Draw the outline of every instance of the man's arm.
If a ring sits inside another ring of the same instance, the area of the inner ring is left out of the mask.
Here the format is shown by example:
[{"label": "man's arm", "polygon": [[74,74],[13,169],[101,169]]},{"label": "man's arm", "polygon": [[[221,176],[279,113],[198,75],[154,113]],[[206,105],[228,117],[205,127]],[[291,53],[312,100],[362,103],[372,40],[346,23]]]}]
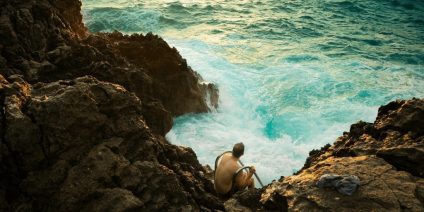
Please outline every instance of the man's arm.
[{"label": "man's arm", "polygon": [[251,167],[248,173],[242,173],[237,176],[236,184],[238,189],[243,189],[250,185],[251,181],[251,179],[256,170],[255,169],[254,167]]}]

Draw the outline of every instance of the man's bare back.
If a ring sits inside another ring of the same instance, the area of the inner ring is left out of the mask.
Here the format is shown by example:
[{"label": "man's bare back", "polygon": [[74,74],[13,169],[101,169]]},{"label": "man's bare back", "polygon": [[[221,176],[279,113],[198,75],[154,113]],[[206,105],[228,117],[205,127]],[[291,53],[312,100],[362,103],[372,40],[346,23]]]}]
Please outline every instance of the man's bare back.
[{"label": "man's bare back", "polygon": [[[218,193],[223,195],[228,194],[231,190],[233,185],[232,184],[234,174],[242,167],[238,164],[239,156],[238,158],[233,155],[234,154],[230,152],[222,155],[217,164],[217,167],[215,171],[215,189]],[[252,188],[254,187],[254,181],[252,176],[256,170],[252,167],[248,173],[242,172],[238,174],[235,180],[235,189],[241,190],[247,187]],[[244,145],[243,150],[244,152]]]}]

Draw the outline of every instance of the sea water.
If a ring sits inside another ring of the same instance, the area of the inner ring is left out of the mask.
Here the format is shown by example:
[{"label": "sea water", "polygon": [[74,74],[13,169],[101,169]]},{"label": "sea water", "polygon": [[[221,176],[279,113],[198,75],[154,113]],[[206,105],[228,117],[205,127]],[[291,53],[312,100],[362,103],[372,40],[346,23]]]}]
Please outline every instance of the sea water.
[{"label": "sea water", "polygon": [[424,98],[424,3],[420,1],[356,0],[327,0],[323,1],[307,0],[103,0],[83,0],[84,21],[91,31],[98,32],[117,30],[127,33],[143,33],[152,32],[161,36],[171,45],[176,47],[192,68],[203,76],[205,80],[215,83],[219,88],[220,93],[219,108],[211,113],[201,114],[188,114],[175,119],[173,128],[165,137],[174,144],[188,146],[194,149],[201,163],[213,166],[216,156],[222,152],[228,150],[237,142],[244,142],[246,149],[242,161],[246,164],[256,166],[258,174],[265,184],[284,175],[289,175],[301,168],[310,150],[331,143],[354,123],[360,120],[371,122],[375,119],[378,107],[396,99],[406,99],[414,97]]}]

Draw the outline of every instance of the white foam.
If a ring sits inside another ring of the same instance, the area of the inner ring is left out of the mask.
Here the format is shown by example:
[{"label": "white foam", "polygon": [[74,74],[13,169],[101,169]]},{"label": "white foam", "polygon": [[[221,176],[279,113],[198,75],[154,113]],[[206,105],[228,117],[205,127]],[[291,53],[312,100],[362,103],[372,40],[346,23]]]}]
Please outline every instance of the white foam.
[{"label": "white foam", "polygon": [[[337,36],[358,30],[354,27],[333,27],[318,38],[304,37],[300,30],[309,24],[283,11],[276,13],[268,13],[277,3],[286,4],[279,2],[268,3],[245,1],[241,2],[217,0],[145,0],[84,0],[84,16],[86,23],[94,23],[100,30],[103,25],[107,29],[112,28],[130,32],[139,30],[144,33],[151,31],[158,33],[179,50],[190,66],[202,75],[205,80],[218,84],[220,91],[220,102],[218,110],[213,113],[196,115],[188,115],[177,118],[174,127],[166,136],[172,143],[193,147],[201,163],[213,165],[216,156],[224,151],[231,150],[234,143],[245,142],[246,152],[242,159],[246,165],[256,165],[259,175],[266,184],[283,175],[290,175],[294,171],[301,168],[310,150],[331,143],[355,122],[361,120],[370,122],[374,120],[379,106],[397,98],[424,97],[424,81],[422,65],[416,65],[405,63],[393,64],[385,59],[392,48],[385,46],[378,47],[378,51],[357,45],[349,52],[351,46]],[[315,6],[314,10],[302,11],[321,22],[329,25],[334,24],[321,14],[321,9]],[[412,46],[403,44],[398,47],[406,50],[408,54],[413,53]],[[279,35],[274,35],[269,29],[279,31],[280,24],[285,27]],[[94,17],[89,17],[88,11],[98,9]],[[419,33],[406,32],[405,36],[414,36]],[[400,40],[396,37],[388,36],[387,39]],[[345,48],[341,49],[337,46],[345,44]],[[420,45],[413,45],[418,51]],[[249,26],[258,27],[253,31]],[[302,1],[297,1],[299,9]],[[179,21],[175,25],[172,20]],[[163,21],[163,18],[172,22]]]},{"label": "white foam", "polygon": [[[375,119],[378,106],[364,104],[350,99],[356,88],[347,87],[348,94],[344,94],[341,89],[337,87],[341,83],[330,74],[332,70],[328,71],[299,64],[279,64],[279,66],[269,67],[263,72],[240,65],[235,65],[214,53],[220,49],[202,42],[193,40],[178,40],[166,39],[172,44],[176,46],[184,57],[188,59],[188,63],[206,79],[218,84],[220,89],[220,102],[219,109],[214,113],[195,115],[191,114],[177,118],[174,127],[166,136],[169,141],[175,144],[193,147],[201,164],[208,164],[213,167],[216,156],[225,151],[231,150],[233,145],[238,142],[243,142],[246,147],[245,155],[241,158],[246,165],[256,165],[258,174],[264,183],[269,183],[283,175],[290,175],[302,167],[310,150],[319,148],[328,143],[332,143],[344,131],[348,131],[351,124],[360,120],[371,121]],[[267,135],[265,127],[270,120],[275,120],[277,136],[273,137]],[[284,102],[291,96],[283,96],[292,91],[295,102]],[[296,135],[295,138],[289,134]]]}]

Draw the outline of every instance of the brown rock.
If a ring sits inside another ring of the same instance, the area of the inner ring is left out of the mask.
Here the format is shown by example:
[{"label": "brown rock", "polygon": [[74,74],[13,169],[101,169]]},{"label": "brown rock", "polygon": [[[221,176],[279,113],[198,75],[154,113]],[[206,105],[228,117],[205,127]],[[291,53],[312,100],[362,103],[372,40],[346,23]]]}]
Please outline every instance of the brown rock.
[{"label": "brown rock", "polygon": [[349,133],[346,133],[335,142],[334,145],[325,149],[320,153],[308,159],[304,169],[331,156],[342,157],[349,156],[372,155],[376,155],[382,158],[400,170],[407,171],[413,175],[423,177],[424,167],[422,161],[424,157],[424,137],[422,134],[424,115],[424,99],[413,99],[393,102],[381,107],[376,120],[374,124],[362,122],[352,125]]},{"label": "brown rock", "polygon": [[106,208],[114,211],[135,210],[179,210],[222,209],[222,203],[214,194],[213,187],[210,181],[204,177],[204,170],[191,149],[170,145],[160,136],[155,136],[144,121],[142,114],[142,104],[139,98],[119,85],[99,81],[92,77],[84,77],[73,80],[42,83],[31,86],[19,77],[11,77],[12,84],[0,76],[1,86],[1,94],[5,110],[2,115],[5,132],[0,146],[1,160],[0,190],[10,198],[6,200],[12,210],[23,207],[29,210],[56,211],[102,211]]},{"label": "brown rock", "polygon": [[[423,206],[419,195],[416,195],[416,190],[422,180],[413,176],[406,172],[398,171],[392,166],[381,159],[374,156],[361,156],[359,157],[347,157],[337,158],[331,157],[307,169],[303,170],[300,174],[287,177],[282,181],[271,184],[262,195],[261,201],[265,202],[273,193],[277,193],[287,200],[289,211],[347,211],[353,210],[360,211],[398,211],[402,210],[417,211],[422,210]],[[343,195],[333,189],[324,189],[318,188],[315,184],[322,175],[331,173],[345,175],[357,175],[361,181],[361,184],[357,191],[351,196]]]},{"label": "brown rock", "polygon": [[172,117],[188,113],[209,112],[213,107],[217,108],[218,94],[216,87],[212,84],[202,84],[200,76],[191,69],[175,48],[171,48],[164,40],[153,34],[141,35],[136,34],[129,36],[117,32],[109,33],[89,34],[82,22],[82,16],[80,12],[81,2],[77,0],[59,0],[51,2],[45,0],[31,1],[15,1],[7,0],[2,7],[0,19],[0,36],[4,39],[0,40],[1,53],[0,58],[0,73],[7,77],[16,74],[21,74],[29,83],[44,82],[51,82],[90,75],[102,80],[122,85],[128,90],[135,93],[143,102],[146,107],[143,113],[149,126],[158,134],[164,136],[169,130],[172,125]]},{"label": "brown rock", "polygon": [[209,112],[208,101],[211,107],[217,107],[218,93],[214,84],[201,84],[201,77],[190,68],[182,57],[162,39],[152,34],[127,36],[118,32],[110,33],[90,34],[82,23],[81,4],[80,0],[48,0],[22,1],[7,0],[0,3],[0,79],[1,126],[0,159],[0,204],[9,210],[58,211],[88,211],[161,210],[190,211],[223,209],[222,202],[215,196],[212,183],[205,176],[205,171],[190,148],[177,147],[168,143],[163,137],[172,127],[172,117],[191,112]]},{"label": "brown rock", "polygon": [[407,101],[405,100],[400,100],[392,102],[385,106],[382,106],[379,110],[377,118],[375,122],[375,128],[380,129],[389,129],[391,128],[398,131],[407,132],[412,132],[415,136],[419,136],[424,134],[424,101],[415,98]]}]

